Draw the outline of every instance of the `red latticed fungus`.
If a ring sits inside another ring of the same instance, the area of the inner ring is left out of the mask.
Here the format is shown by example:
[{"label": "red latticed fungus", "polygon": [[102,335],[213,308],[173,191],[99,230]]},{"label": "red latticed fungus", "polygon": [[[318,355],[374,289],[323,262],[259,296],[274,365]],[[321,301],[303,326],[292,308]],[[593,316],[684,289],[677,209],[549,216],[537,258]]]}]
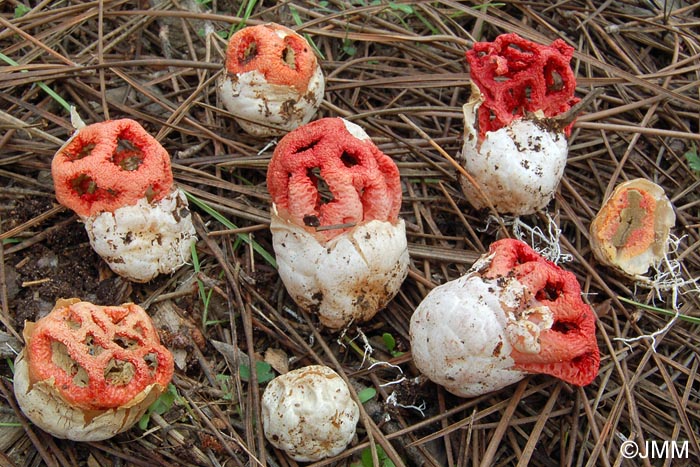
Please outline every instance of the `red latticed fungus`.
[{"label": "red latticed fungus", "polygon": [[392,159],[380,151],[359,126],[340,118],[328,118],[315,121],[287,134],[278,144],[268,168],[267,185],[273,201],[271,229],[280,275],[290,295],[301,307],[318,313],[323,324],[334,329],[339,329],[354,321],[361,322],[372,318],[397,292],[407,273],[408,255],[404,222],[398,216],[401,203],[401,187],[398,169]]},{"label": "red latticed fungus", "polygon": [[35,323],[26,322],[24,332],[26,345],[15,361],[14,389],[17,400],[25,415],[36,425],[55,436],[80,441],[92,441],[106,439],[130,428],[167,387],[173,375],[173,360],[169,351],[161,345],[156,331],[149,317],[143,309],[132,303],[116,306],[99,306],[76,299],[58,301],[52,312]]},{"label": "red latticed fungus", "polygon": [[670,230],[675,222],[675,214],[672,206],[663,189],[651,181],[641,178],[623,182],[616,187],[592,222],[590,228],[590,238],[592,251],[600,262],[616,269],[633,278],[646,274],[651,266],[660,262],[668,252]]},{"label": "red latticed fungus", "polygon": [[571,108],[578,100],[574,95],[576,81],[569,64],[574,50],[559,38],[549,46],[537,44],[511,33],[498,36],[494,42],[478,42],[466,53],[472,84],[472,93],[469,101],[464,105],[465,129],[464,143],[460,159],[481,189],[481,194],[466,177],[460,177],[460,182],[471,203],[478,209],[489,206],[482,196],[486,196],[498,212],[519,215],[531,214],[545,207],[552,198],[563,174],[567,156],[567,138],[573,124],[570,119],[561,122],[556,119]]},{"label": "red latticed fungus", "polygon": [[325,85],[322,71],[311,46],[307,40],[290,29],[274,23],[247,27],[235,33],[229,40],[225,61],[225,72],[217,85],[219,97],[244,130],[251,135],[260,137],[281,135],[310,121],[322,102]]},{"label": "red latticed fungus", "polygon": [[185,194],[174,185],[169,156],[166,150],[134,120],[122,119],[92,124],[79,129],[55,155],[52,162],[52,173],[58,202],[78,213],[84,223],[92,246],[115,272],[134,281],[143,282],[150,280],[160,273],[171,273],[186,262],[195,234]]},{"label": "red latticed fungus", "polygon": [[263,427],[266,438],[277,448],[285,451],[294,460],[303,462],[314,461],[334,456],[342,452],[355,436],[356,426],[359,419],[359,407],[353,399],[346,383],[335,371],[323,365],[311,365],[278,376],[269,383],[262,397],[261,407]]},{"label": "red latticed fungus", "polygon": [[582,386],[589,384],[597,376],[600,358],[595,333],[595,314],[582,300],[580,287],[574,275],[542,257],[523,242],[505,238],[492,244],[489,252],[481,257],[466,275],[433,289],[420,304],[411,318],[410,331],[412,353],[415,364],[423,374],[456,395],[470,397],[496,390],[520,380],[528,373],[542,373],[554,376],[572,384]]}]

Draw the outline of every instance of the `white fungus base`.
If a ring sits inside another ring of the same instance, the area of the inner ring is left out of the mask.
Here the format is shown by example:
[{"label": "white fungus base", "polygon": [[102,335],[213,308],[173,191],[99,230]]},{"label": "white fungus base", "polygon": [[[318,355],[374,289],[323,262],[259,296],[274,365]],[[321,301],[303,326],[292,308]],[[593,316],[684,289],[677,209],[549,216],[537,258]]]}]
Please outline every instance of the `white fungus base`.
[{"label": "white fungus base", "polygon": [[340,376],[328,367],[317,365],[311,365],[279,376],[271,381],[266,388],[262,397],[262,417],[265,436],[277,448],[286,451],[291,458],[301,462],[314,461],[341,453],[354,437],[357,423],[359,419],[359,408],[353,399],[345,382]]},{"label": "white fungus base", "polygon": [[269,84],[263,74],[256,70],[233,76],[225,74],[218,84],[219,97],[228,111],[232,113],[244,131],[253,136],[262,137],[282,135],[300,126],[309,122],[316,112],[323,99],[325,84],[324,78],[320,65],[317,66],[309,82],[307,90],[302,95],[293,87],[273,84]]},{"label": "white fungus base", "polygon": [[14,393],[22,412],[38,427],[56,437],[76,441],[101,441],[112,437],[131,428],[140,418],[163,391],[163,387],[156,384],[148,386],[128,404],[115,409],[99,410],[84,410],[73,407],[64,400],[55,389],[51,381],[43,381],[31,385],[29,379],[29,371],[23,350],[15,360],[14,382]]},{"label": "white fungus base", "polygon": [[[568,153],[567,142],[564,134],[546,129],[542,124],[532,120],[516,120],[510,125],[496,131],[488,132],[477,150],[477,129],[469,124],[474,121],[474,117],[467,118],[468,113],[472,111],[468,104],[464,106],[465,116],[465,139],[460,157],[463,166],[477,182],[484,193],[490,200],[497,212],[504,214],[523,215],[531,214],[544,208],[551,200],[563,175]],[[466,177],[459,176],[460,183],[471,204],[479,210],[488,206]]]},{"label": "white fungus base", "polygon": [[170,274],[186,263],[190,255],[190,247],[192,242],[196,241],[196,235],[186,197],[181,190],[175,189],[169,195],[154,203],[150,203],[144,198],[135,205],[122,207],[112,212],[106,212],[83,219],[92,247],[107,263],[114,272],[136,282],[146,282],[154,278],[159,274]]},{"label": "white fungus base", "polygon": [[432,381],[443,386],[453,394],[463,397],[472,397],[496,390],[521,380],[527,373],[516,369],[511,353],[514,349],[524,353],[539,354],[539,333],[552,327],[553,319],[551,311],[528,295],[526,288],[514,278],[503,281],[498,285],[496,280],[487,280],[471,273],[433,289],[417,307],[410,321],[410,338],[413,359],[418,369]]},{"label": "white fungus base", "polygon": [[318,313],[322,324],[333,329],[340,329],[352,322],[362,322],[370,319],[391,300],[398,291],[407,274],[409,260],[404,222],[400,218],[396,225],[389,222],[375,220],[358,226],[338,236],[323,244],[303,228],[278,216],[273,208],[271,219],[271,232],[280,276],[289,294],[300,307]]}]

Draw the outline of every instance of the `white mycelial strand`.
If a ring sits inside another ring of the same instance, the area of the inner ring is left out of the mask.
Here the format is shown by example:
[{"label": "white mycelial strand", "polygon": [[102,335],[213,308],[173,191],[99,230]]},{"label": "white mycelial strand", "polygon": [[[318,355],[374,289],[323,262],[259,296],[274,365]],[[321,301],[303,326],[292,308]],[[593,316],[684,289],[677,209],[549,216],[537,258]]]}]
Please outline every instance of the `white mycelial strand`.
[{"label": "white mycelial strand", "polygon": [[395,225],[390,222],[375,220],[359,225],[324,243],[320,243],[315,236],[302,227],[281,218],[274,207],[271,217],[271,230],[279,273],[290,296],[302,307],[317,312],[323,324],[334,329],[339,329],[354,321],[363,321],[369,319],[397,293],[408,272],[408,252],[404,221],[399,219]]},{"label": "white mycelial strand", "polygon": [[190,245],[197,239],[186,197],[180,189],[174,189],[170,194],[158,201],[150,203],[144,198],[135,205],[118,208],[113,212],[106,212],[83,218],[90,242],[93,248],[108,264],[116,273],[137,282],[149,281],[161,273],[170,274],[187,262],[190,255]]},{"label": "white mycelial strand", "polygon": [[[652,351],[656,352],[657,337],[666,333],[681,316],[678,300],[680,295],[693,294],[700,296],[700,278],[694,278],[684,279],[683,274],[684,270],[679,255],[680,243],[686,236],[679,238],[670,234],[667,247],[668,251],[660,262],[651,266],[655,273],[652,280],[642,276],[635,282],[635,297],[638,287],[652,290],[657,300],[663,302],[667,301],[673,312],[671,319],[662,327],[653,332],[630,338],[614,338],[613,340],[622,342],[632,349],[632,343],[645,339],[650,339]],[[621,301],[633,304],[637,304],[633,301],[622,298]]]}]

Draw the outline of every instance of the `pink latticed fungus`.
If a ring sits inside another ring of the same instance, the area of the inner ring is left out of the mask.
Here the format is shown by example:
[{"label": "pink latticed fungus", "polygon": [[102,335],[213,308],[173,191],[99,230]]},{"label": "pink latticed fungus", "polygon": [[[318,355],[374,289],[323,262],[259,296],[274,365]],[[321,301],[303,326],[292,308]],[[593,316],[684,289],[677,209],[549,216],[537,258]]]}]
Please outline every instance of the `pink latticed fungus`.
[{"label": "pink latticed fungus", "polygon": [[273,201],[271,229],[280,275],[289,293],[300,307],[318,313],[323,324],[333,329],[339,329],[351,323],[369,320],[396,294],[407,273],[408,255],[404,222],[398,216],[401,203],[401,187],[398,169],[392,159],[380,151],[359,126],[341,118],[326,118],[308,124],[286,135],[278,144],[268,167],[267,185]]},{"label": "pink latticed fungus", "polygon": [[160,273],[172,273],[187,261],[195,234],[185,194],[174,185],[169,156],[166,150],[134,120],[122,119],[92,124],[79,129],[55,155],[52,162],[52,172],[57,199],[60,203],[76,212],[84,223],[93,249],[104,259],[115,272],[134,281],[143,282],[150,280]]},{"label": "pink latticed fungus", "polygon": [[99,306],[77,299],[60,300],[49,314],[35,323],[26,322],[24,332],[26,346],[16,359],[14,384],[15,394],[24,414],[39,427],[55,436],[80,441],[92,441],[106,439],[130,428],[167,387],[173,375],[173,359],[169,351],[161,345],[156,331],[149,317],[143,309],[132,303],[116,306]]},{"label": "pink latticed fungus", "polygon": [[218,94],[224,105],[246,132],[254,136],[261,137],[282,135],[310,121],[322,102],[325,84],[323,74],[312,48],[305,38],[286,27],[273,23],[247,27],[232,35],[228,44],[225,61],[225,71],[218,85]]},{"label": "pink latticed fungus", "polygon": [[558,38],[549,46],[537,44],[511,33],[498,36],[494,42],[478,42],[465,54],[470,67],[472,90],[470,100],[464,105],[465,133],[461,159],[465,168],[480,186],[481,194],[466,177],[460,177],[461,184],[471,203],[478,209],[489,206],[482,196],[486,196],[498,212],[519,215],[531,214],[545,207],[552,198],[563,174],[567,156],[567,139],[573,124],[570,120],[562,122],[555,120],[579,101],[574,95],[576,80],[569,65],[574,49]]},{"label": "pink latticed fungus", "polygon": [[592,222],[590,228],[591,247],[596,258],[602,263],[617,269],[626,275],[635,278],[646,274],[651,266],[661,261],[668,252],[670,230],[675,223],[675,214],[672,206],[663,189],[658,185],[648,180],[640,178],[623,182],[616,187]]},{"label": "pink latticed fungus", "polygon": [[578,386],[588,385],[597,376],[600,358],[595,333],[595,314],[582,300],[580,287],[573,273],[564,270],[542,257],[523,242],[506,238],[492,244],[489,252],[481,257],[466,275],[433,289],[420,304],[411,318],[410,331],[412,353],[415,364],[424,375],[458,396],[472,397],[496,390],[518,381],[530,373],[544,373]]}]

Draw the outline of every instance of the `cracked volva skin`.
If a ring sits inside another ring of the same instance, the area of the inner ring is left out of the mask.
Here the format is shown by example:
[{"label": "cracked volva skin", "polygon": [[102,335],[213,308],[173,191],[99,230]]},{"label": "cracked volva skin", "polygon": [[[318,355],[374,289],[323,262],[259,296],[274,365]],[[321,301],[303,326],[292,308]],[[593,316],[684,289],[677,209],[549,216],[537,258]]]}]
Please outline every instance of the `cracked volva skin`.
[{"label": "cracked volva skin", "polygon": [[511,33],[498,36],[494,42],[478,42],[466,55],[470,70],[472,92],[469,101],[463,106],[464,122],[464,144],[458,158],[479,186],[480,191],[465,177],[460,177],[461,186],[471,204],[479,210],[489,205],[482,195],[486,196],[497,212],[518,215],[532,214],[546,207],[553,197],[564,172],[568,153],[567,140],[574,122],[568,122],[562,127],[553,119],[571,108],[578,100],[574,95],[576,81],[569,64],[574,50],[560,39],[547,46],[534,43]]},{"label": "cracked volva skin", "polygon": [[150,202],[143,197],[136,204],[119,208],[112,212],[104,212],[83,219],[91,246],[101,256],[114,272],[135,282],[147,282],[162,274],[170,274],[188,262],[191,257],[191,246],[197,237],[187,199],[183,191],[175,187],[168,195],[158,201]]},{"label": "cracked volva skin", "polygon": [[34,323],[26,322],[24,332],[26,345],[15,361],[14,388],[16,398],[24,414],[37,426],[57,437],[80,441],[95,441],[109,438],[130,428],[166,388],[173,375],[173,359],[169,351],[161,345],[156,331],[149,317],[143,309],[132,303],[115,306],[99,306],[76,299],[61,299],[47,316]]},{"label": "cracked volva skin", "polygon": [[218,95],[225,107],[235,118],[244,131],[255,137],[265,137],[282,135],[310,121],[322,102],[325,88],[325,82],[322,71],[311,46],[307,40],[290,29],[274,23],[247,27],[235,33],[229,41],[225,61],[225,71],[218,83]]},{"label": "cracked volva skin", "polygon": [[474,397],[509,385],[532,373],[548,374],[575,385],[588,385],[597,375],[600,358],[595,332],[595,316],[592,309],[582,301],[580,287],[573,274],[544,259],[524,243],[506,238],[491,245],[489,253],[482,256],[465,276],[433,289],[416,309],[411,319],[410,332],[412,355],[416,365],[425,376],[460,397]]},{"label": "cracked volva skin", "polygon": [[267,182],[272,199],[271,228],[279,273],[290,295],[300,307],[318,314],[322,323],[332,329],[340,329],[353,322],[362,322],[370,319],[394,297],[408,272],[408,253],[404,222],[398,216],[401,200],[401,189],[398,170],[393,161],[379,150],[360,127],[340,118],[330,118],[316,121],[291,132],[279,142],[269,166]]},{"label": "cracked volva skin", "polygon": [[278,376],[269,383],[262,396],[261,407],[263,427],[266,438],[276,447],[287,452],[290,457],[301,462],[315,461],[341,453],[353,439],[359,419],[359,408],[353,399],[345,382],[337,373],[327,367],[319,365],[311,365]]},{"label": "cracked volva skin", "polygon": [[[472,177],[477,181],[482,193],[487,196],[497,212],[519,216],[531,214],[543,209],[547,206],[553,197],[564,173],[568,152],[566,139],[562,133],[552,131],[534,121],[521,119],[495,131],[488,132],[478,148],[474,143],[473,133],[468,130],[461,154],[459,158]],[[470,203],[477,209],[486,208],[487,204],[479,192],[466,177],[460,175],[459,182]],[[465,121],[467,113],[472,111],[465,104]]]}]

